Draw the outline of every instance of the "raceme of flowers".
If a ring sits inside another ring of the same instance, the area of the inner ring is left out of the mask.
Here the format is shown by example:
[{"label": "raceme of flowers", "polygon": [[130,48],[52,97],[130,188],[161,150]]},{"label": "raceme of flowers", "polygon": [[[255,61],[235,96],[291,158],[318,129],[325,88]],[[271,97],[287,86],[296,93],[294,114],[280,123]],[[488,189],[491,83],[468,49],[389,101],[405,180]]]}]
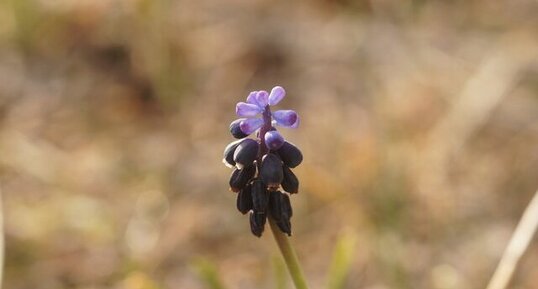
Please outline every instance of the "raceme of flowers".
[{"label": "raceme of flowers", "polygon": [[[297,128],[300,122],[297,113],[292,110],[281,110],[271,111],[271,107],[277,105],[285,96],[286,92],[281,86],[275,86],[270,93],[263,91],[253,91],[247,97],[246,102],[239,102],[236,106],[236,113],[240,118],[230,123],[230,132],[237,140],[231,143],[225,148],[223,162],[233,170],[229,182],[230,190],[237,193],[237,209],[243,214],[249,214],[250,227],[253,234],[260,237],[263,232],[267,218],[272,218],[283,233],[291,235],[291,224],[290,220],[293,214],[289,195],[298,193],[299,181],[291,169],[296,167],[304,160],[301,152],[294,144],[287,142],[277,130],[277,126],[292,128]],[[255,132],[255,138],[247,138]]]}]

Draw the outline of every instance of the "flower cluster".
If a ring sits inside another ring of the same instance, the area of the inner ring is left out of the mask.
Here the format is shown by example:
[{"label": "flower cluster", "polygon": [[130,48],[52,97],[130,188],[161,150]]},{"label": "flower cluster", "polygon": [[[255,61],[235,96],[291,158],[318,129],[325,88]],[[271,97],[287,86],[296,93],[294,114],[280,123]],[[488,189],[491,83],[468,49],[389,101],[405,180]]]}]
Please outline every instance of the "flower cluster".
[{"label": "flower cluster", "polygon": [[[294,145],[286,141],[274,126],[296,128],[299,124],[299,118],[296,112],[292,110],[279,110],[272,112],[270,107],[279,103],[285,97],[285,90],[279,86],[275,86],[270,93],[263,91],[253,91],[248,96],[246,102],[239,102],[236,106],[236,114],[241,118],[234,121],[230,124],[230,132],[238,140],[231,143],[225,148],[223,162],[228,166],[234,169],[230,178],[230,190],[237,193],[237,209],[244,214],[250,213],[250,225],[252,233],[258,237],[262,235],[268,217],[273,219],[283,233],[291,235],[291,223],[292,211],[289,196],[298,192],[299,181],[291,169],[299,165],[303,158],[301,151]],[[246,137],[256,132],[256,139]]]}]

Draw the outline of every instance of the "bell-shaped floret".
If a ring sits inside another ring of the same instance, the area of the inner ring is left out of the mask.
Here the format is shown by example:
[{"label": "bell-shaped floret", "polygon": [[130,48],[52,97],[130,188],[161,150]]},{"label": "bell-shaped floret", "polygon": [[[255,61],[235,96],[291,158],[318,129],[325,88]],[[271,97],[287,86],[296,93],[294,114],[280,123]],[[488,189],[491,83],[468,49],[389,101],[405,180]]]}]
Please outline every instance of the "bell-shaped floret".
[{"label": "bell-shaped floret", "polygon": [[283,179],[281,184],[283,189],[287,192],[291,194],[293,194],[298,193],[299,181],[295,174],[291,171],[291,169],[284,165],[283,168]]},{"label": "bell-shaped floret", "polygon": [[302,161],[303,160],[303,156],[300,150],[294,145],[288,142],[284,142],[284,144],[277,151],[277,153],[280,157],[286,166],[291,167],[289,168],[294,168],[299,165]]},{"label": "bell-shaped floret", "polygon": [[279,188],[281,181],[282,183],[283,175],[282,162],[279,156],[272,153],[267,153],[262,159],[259,175],[264,184],[266,185],[269,190],[275,190]]},{"label": "bell-shaped floret", "polygon": [[257,141],[247,138],[240,143],[235,150],[233,159],[239,169],[240,168],[252,165],[258,154],[259,145]]},{"label": "bell-shaped floret", "polygon": [[254,176],[256,172],[256,167],[252,165],[244,167],[241,169],[236,169],[232,172],[229,183],[230,187],[230,190],[234,192],[238,192],[243,189],[245,188],[248,183]]}]

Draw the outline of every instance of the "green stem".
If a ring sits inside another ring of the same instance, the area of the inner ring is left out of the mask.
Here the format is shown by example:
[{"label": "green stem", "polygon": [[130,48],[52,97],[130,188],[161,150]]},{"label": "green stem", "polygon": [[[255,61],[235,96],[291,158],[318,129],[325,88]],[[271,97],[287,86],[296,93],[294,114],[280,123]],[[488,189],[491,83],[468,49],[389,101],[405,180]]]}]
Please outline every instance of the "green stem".
[{"label": "green stem", "polygon": [[287,236],[281,232],[277,226],[272,218],[268,218],[271,229],[274,237],[282,254],[290,274],[295,285],[296,289],[306,289],[308,288],[303,274],[296,254]]},{"label": "green stem", "polygon": [[[308,289],[307,285],[295,252],[287,236],[279,230],[279,229],[272,218],[268,216],[269,223],[274,237],[283,256],[288,269],[296,288],[297,289]],[[262,157],[268,152],[265,143],[265,133],[270,130],[272,126],[271,121],[272,121],[270,108],[268,104],[264,109],[263,116],[264,124],[261,128],[259,134],[260,143],[257,162],[259,172],[261,168]]]},{"label": "green stem", "polygon": [[5,241],[4,222],[4,207],[2,199],[3,199],[1,187],[0,189],[0,289],[3,288],[3,280],[5,260]]}]

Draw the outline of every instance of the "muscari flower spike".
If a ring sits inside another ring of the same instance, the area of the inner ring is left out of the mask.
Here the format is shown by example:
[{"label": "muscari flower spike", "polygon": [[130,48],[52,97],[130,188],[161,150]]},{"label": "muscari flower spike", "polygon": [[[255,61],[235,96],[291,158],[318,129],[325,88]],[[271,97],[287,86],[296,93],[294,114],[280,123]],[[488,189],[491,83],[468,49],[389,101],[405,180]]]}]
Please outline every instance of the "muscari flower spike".
[{"label": "muscari flower spike", "polygon": [[[301,151],[294,145],[286,141],[274,126],[297,128],[299,124],[299,118],[296,112],[292,110],[279,110],[272,112],[270,108],[278,104],[285,96],[285,90],[279,86],[275,86],[270,93],[266,91],[254,91],[249,94],[245,102],[239,102],[236,106],[236,114],[241,118],[234,121],[230,124],[230,131],[233,137],[240,139],[231,143],[225,148],[223,162],[228,166],[234,169],[230,178],[230,190],[238,193],[236,205],[238,210],[244,214],[250,214],[249,218],[251,231],[254,235],[260,237],[263,232],[267,218],[272,218],[279,227],[281,231],[291,236],[291,224],[292,210],[289,195],[298,193],[299,187],[298,179],[291,169],[297,167],[302,161],[303,157]],[[256,132],[256,139],[246,138]]]}]

